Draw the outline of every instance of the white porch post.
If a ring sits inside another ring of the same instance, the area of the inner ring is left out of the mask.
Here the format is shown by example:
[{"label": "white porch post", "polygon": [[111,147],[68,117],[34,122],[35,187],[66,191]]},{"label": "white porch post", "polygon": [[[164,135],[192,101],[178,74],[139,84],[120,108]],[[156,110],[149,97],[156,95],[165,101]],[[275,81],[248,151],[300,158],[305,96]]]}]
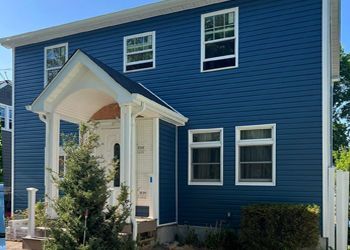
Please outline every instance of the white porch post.
[{"label": "white porch post", "polygon": [[53,207],[53,200],[58,199],[58,190],[57,185],[53,182],[52,175],[58,175],[59,150],[59,143],[60,123],[60,119],[58,114],[52,113],[46,114],[46,133],[45,156],[45,200],[48,205],[47,213],[50,218],[55,217],[55,213]]},{"label": "white porch post", "polygon": [[123,105],[121,106],[120,129],[120,141],[121,149],[120,170],[121,182],[125,182],[125,183],[129,188],[131,187],[131,183],[130,174],[132,157],[131,153],[132,149],[132,141],[131,134],[132,130],[131,126],[132,114],[132,107],[129,105]]},{"label": "white porch post", "polygon": [[29,188],[25,189],[28,191],[28,227],[27,236],[25,236],[30,238],[35,236],[35,208],[36,196],[36,192],[39,190],[35,188]]},{"label": "white porch post", "polygon": [[133,165],[132,161],[133,157],[133,128],[132,105],[121,105],[120,125],[121,151],[121,175],[122,179],[129,188],[129,199],[131,202],[131,212],[130,221],[132,224],[133,232],[133,239],[136,240],[137,235],[136,231],[137,225],[135,217],[136,215],[135,210],[136,194],[135,190],[136,186],[133,180],[133,169],[132,165]]}]

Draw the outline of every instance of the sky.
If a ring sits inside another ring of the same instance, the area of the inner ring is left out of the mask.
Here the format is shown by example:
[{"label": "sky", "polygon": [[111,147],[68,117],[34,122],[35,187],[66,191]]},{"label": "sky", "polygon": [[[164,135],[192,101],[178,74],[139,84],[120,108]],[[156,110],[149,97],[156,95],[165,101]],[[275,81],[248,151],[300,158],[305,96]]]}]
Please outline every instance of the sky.
[{"label": "sky", "polygon": [[[58,1],[46,0],[0,0],[2,12],[1,11],[0,32],[1,38],[62,24],[74,21],[96,16],[134,7],[150,3],[158,2],[158,0],[81,0],[62,0]],[[341,33],[341,39],[342,45],[345,51],[350,53],[350,0],[342,0],[342,13],[341,22],[342,26]],[[10,49],[0,47],[0,73],[7,76],[10,80],[12,77],[12,53]],[[1,74],[0,80],[3,80]]]}]

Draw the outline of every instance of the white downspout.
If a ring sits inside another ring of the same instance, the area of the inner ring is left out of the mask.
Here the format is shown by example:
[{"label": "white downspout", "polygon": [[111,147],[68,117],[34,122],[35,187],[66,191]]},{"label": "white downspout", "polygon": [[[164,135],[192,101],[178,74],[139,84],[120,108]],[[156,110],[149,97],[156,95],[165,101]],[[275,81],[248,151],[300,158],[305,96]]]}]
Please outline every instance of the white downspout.
[{"label": "white downspout", "polygon": [[146,106],[143,101],[141,104],[141,110],[132,115],[132,132],[131,136],[132,142],[132,169],[130,177],[132,186],[130,191],[131,193],[131,206],[132,210],[131,219],[133,227],[132,226],[133,232],[132,231],[133,239],[133,240],[137,241],[137,232],[136,211],[136,198],[137,192],[136,193],[137,184],[136,186],[137,177],[136,179],[137,174],[136,157],[136,137],[136,117],[145,111],[146,107]]}]

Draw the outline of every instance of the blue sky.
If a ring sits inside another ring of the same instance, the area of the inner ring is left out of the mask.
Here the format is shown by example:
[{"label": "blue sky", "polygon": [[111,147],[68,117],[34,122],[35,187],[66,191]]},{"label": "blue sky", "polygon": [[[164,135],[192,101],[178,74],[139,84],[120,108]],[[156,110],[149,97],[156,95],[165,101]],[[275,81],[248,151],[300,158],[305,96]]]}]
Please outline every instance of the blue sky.
[{"label": "blue sky", "polygon": [[[25,0],[9,0],[7,1],[1,1],[1,9],[6,11],[1,11],[0,33],[0,37],[4,37],[14,35],[39,29],[83,19],[116,11],[150,3],[158,2],[158,0],[130,0],[126,1],[122,0],[62,0],[58,1],[38,0],[27,1]],[[342,0],[342,25],[341,38],[342,44],[346,52],[350,52],[350,0]],[[12,67],[12,61],[11,50],[0,47],[0,72],[5,73],[4,69],[11,69]],[[11,70],[5,71],[10,79],[12,74]]]}]

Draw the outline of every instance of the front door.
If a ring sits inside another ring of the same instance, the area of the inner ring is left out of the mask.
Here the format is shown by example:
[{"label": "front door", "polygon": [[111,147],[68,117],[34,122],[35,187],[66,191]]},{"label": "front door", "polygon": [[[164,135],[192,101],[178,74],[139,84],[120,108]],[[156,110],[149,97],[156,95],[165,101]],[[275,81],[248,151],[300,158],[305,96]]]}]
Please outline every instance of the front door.
[{"label": "front door", "polygon": [[114,170],[115,173],[113,181],[109,183],[109,187],[113,189],[114,191],[113,195],[111,196],[114,200],[112,205],[116,205],[116,200],[119,194],[120,190],[120,168],[119,170],[120,162],[120,132],[119,128],[111,126],[107,127],[101,126],[97,131],[100,141],[100,146],[96,150],[96,155],[103,158],[102,166],[106,169],[106,174],[110,172],[110,170]]}]

